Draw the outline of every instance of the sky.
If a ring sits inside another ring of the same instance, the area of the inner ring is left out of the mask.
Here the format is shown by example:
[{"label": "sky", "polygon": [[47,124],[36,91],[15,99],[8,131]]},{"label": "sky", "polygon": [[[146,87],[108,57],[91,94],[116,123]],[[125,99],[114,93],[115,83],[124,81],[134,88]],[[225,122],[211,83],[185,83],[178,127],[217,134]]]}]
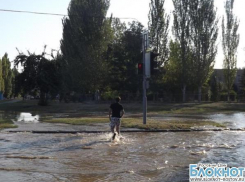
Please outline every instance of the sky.
[{"label": "sky", "polygon": [[[60,45],[60,41],[62,38],[62,16],[56,16],[40,15],[21,13],[13,13],[0,11],[0,58],[7,52],[11,62],[18,54],[17,48],[21,52],[27,53],[27,51],[38,54],[42,52],[45,44],[47,46],[46,51],[47,53],[51,52],[51,49],[59,50]],[[119,18],[134,18],[132,19],[120,19],[123,21],[130,21],[137,20],[143,24],[147,29],[148,20],[149,6],[150,0],[110,0],[110,7],[108,11],[108,16],[112,15]],[[67,10],[70,0],[4,0],[0,0],[0,9],[15,10],[26,11],[41,12],[61,14],[67,14]],[[245,67],[245,14],[244,10],[245,4],[245,0],[235,0],[234,7],[234,14],[239,18],[240,22],[239,32],[240,34],[240,43],[238,49],[238,59],[237,64],[238,68]],[[221,46],[222,42],[221,35],[221,19],[224,14],[224,0],[214,0],[215,5],[218,9],[218,15],[220,18],[220,33],[217,42],[219,46],[215,64],[215,68],[222,68],[223,52]],[[165,0],[165,8],[167,13],[171,13],[173,10],[172,0]]]}]

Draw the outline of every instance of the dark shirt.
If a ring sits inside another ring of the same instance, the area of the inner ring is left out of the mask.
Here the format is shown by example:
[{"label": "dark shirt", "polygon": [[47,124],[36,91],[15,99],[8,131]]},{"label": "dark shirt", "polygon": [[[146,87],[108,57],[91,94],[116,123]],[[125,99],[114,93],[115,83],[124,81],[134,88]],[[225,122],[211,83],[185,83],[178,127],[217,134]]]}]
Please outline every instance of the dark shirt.
[{"label": "dark shirt", "polygon": [[113,105],[112,103],[110,107],[112,111],[112,117],[115,117],[120,118],[120,112],[124,109],[122,105],[119,103],[113,103]]}]

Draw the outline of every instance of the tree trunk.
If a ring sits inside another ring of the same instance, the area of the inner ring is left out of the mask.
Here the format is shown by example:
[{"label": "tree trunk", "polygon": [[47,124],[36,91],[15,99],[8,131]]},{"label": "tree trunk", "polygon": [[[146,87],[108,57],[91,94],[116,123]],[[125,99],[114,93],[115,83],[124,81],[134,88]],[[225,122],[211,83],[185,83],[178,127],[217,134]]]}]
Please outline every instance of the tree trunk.
[{"label": "tree trunk", "polygon": [[183,84],[183,90],[182,88],[183,98],[183,102],[186,102],[186,86],[187,85]]},{"label": "tree trunk", "polygon": [[201,88],[203,87],[199,86],[198,89],[198,100],[199,104],[201,101],[202,93]]},{"label": "tree trunk", "polygon": [[230,90],[228,88],[227,97],[227,101],[230,102]]},{"label": "tree trunk", "polygon": [[40,97],[38,105],[43,106],[47,106],[48,104],[47,97],[46,93],[42,92],[40,93]]}]

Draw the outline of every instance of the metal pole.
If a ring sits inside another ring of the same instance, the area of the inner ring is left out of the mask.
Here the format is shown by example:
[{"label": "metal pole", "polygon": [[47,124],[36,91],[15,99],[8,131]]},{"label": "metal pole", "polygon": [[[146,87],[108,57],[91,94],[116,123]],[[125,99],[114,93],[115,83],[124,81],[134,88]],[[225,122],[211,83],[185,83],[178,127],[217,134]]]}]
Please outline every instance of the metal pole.
[{"label": "metal pole", "polygon": [[148,42],[147,43],[148,39],[148,33],[144,33],[143,36],[143,124],[146,124],[147,118],[147,102],[146,87],[146,79],[145,66],[146,68],[145,59],[145,55],[146,51],[148,44],[147,46]]},{"label": "metal pole", "polygon": [[147,116],[147,103],[146,88],[146,78],[144,75],[143,82],[143,124],[146,124]]}]

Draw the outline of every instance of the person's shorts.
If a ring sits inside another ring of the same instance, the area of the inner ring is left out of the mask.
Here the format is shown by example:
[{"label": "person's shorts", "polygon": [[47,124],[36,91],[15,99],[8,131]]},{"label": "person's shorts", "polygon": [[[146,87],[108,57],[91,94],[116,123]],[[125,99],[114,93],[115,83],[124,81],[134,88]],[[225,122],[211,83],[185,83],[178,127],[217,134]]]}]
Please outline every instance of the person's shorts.
[{"label": "person's shorts", "polygon": [[111,127],[120,126],[121,122],[121,118],[113,117],[111,117],[110,126]]}]

